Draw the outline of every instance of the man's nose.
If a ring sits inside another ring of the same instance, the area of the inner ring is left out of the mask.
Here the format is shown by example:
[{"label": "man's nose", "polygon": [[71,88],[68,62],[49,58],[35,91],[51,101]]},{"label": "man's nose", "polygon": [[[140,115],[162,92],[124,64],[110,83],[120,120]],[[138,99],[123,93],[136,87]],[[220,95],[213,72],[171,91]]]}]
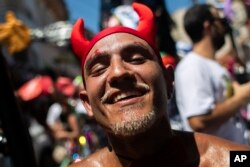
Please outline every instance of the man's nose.
[{"label": "man's nose", "polygon": [[129,80],[130,77],[131,79],[133,72],[128,67],[123,60],[120,59],[116,59],[111,62],[111,68],[108,78],[107,78],[110,85],[114,86],[118,84],[122,84],[120,83],[128,80]]}]

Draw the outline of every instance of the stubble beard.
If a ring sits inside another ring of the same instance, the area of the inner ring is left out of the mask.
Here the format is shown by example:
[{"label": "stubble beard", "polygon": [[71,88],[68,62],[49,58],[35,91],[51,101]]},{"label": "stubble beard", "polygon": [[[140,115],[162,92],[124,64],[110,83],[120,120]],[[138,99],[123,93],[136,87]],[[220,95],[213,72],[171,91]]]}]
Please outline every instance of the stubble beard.
[{"label": "stubble beard", "polygon": [[120,112],[125,112],[123,113],[128,114],[129,119],[116,123],[112,124],[111,127],[112,130],[114,134],[118,136],[122,136],[127,137],[136,135],[144,132],[151,127],[154,123],[156,119],[156,113],[154,109],[150,112],[143,114],[137,115],[136,112],[132,111],[132,110],[140,108],[143,106],[143,102],[132,106],[127,106],[129,107],[125,108]]}]

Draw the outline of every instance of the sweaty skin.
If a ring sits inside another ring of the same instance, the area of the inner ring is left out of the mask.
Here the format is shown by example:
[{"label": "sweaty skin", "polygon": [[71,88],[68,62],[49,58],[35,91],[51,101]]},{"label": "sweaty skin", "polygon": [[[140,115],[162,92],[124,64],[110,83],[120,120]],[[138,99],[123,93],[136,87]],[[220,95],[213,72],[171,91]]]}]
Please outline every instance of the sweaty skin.
[{"label": "sweaty skin", "polygon": [[202,167],[229,167],[229,151],[236,150],[250,150],[250,149],[243,145],[233,143],[227,140],[204,134],[198,133],[178,132],[174,132],[175,136],[167,141],[165,146],[155,154],[139,159],[127,159],[117,156],[114,151],[106,147],[79,162],[73,164],[69,167],[134,167],[148,167],[152,166],[163,167],[167,166],[170,167],[179,167],[188,166],[193,167],[197,166]]}]

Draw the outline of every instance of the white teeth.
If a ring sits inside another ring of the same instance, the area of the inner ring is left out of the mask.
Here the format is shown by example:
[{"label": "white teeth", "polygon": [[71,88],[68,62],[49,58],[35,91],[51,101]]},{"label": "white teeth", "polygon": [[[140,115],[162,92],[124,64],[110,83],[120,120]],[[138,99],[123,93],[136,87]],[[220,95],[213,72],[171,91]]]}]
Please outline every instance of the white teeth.
[{"label": "white teeth", "polygon": [[132,91],[134,92],[124,92],[120,94],[119,94],[115,97],[114,98],[113,102],[115,103],[116,102],[127,97],[132,96],[139,96],[140,94],[140,92],[136,91]]}]

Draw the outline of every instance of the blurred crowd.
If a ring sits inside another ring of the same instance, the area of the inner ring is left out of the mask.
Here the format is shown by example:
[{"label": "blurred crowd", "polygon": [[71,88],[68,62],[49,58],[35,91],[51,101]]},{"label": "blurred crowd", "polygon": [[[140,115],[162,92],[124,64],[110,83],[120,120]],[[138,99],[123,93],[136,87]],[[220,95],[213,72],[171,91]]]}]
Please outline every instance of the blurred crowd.
[{"label": "blurred crowd", "polygon": [[90,116],[88,116],[86,110],[85,110],[79,97],[80,91],[83,85],[81,76],[77,76],[73,79],[63,76],[59,76],[54,80],[49,75],[45,75],[41,76],[36,76],[34,79],[30,80],[17,90],[16,95],[18,99],[25,117],[33,143],[33,145],[37,160],[40,166],[67,166],[71,161],[80,157],[84,157],[106,145],[106,141],[105,136],[99,126],[95,124],[95,120]]},{"label": "blurred crowd", "polygon": [[[81,70],[79,60],[71,54],[74,60],[73,66],[76,66],[79,75],[66,73],[55,68],[51,69],[46,67],[31,75],[28,68],[25,73],[17,68],[13,69],[14,61],[23,63],[26,60],[19,57],[26,54],[29,47],[33,42],[39,38],[38,31],[34,31],[23,22],[15,17],[15,13],[7,12],[5,21],[0,24],[0,45],[7,64],[11,74],[10,78],[14,83],[14,92],[32,139],[36,160],[40,167],[64,167],[74,160],[80,157],[84,157],[104,146],[107,145],[107,140],[102,130],[95,122],[93,116],[88,114],[83,106],[79,96],[80,92],[83,88],[83,81],[79,71]],[[242,84],[250,82],[250,1],[246,0],[234,0],[216,1],[210,0],[206,2],[213,5],[220,11],[221,17],[225,18],[229,30],[223,47],[216,52],[215,60],[227,70],[232,78],[240,84]],[[180,9],[170,15],[162,1],[138,1],[146,4],[153,10],[156,17],[157,33],[157,41],[163,63],[167,67],[172,66],[174,70],[186,55],[192,50],[193,46],[192,42],[184,30],[183,21],[187,8]],[[119,25],[127,26],[131,28],[135,28],[138,22],[138,17],[131,7],[125,3],[114,6],[107,17],[101,21],[101,29]],[[174,92],[168,106],[169,110],[170,122],[173,129],[185,130],[184,124],[176,103],[176,93]],[[240,108],[240,114],[246,124],[248,130],[250,130],[250,103]],[[1,137],[1,141],[0,153],[3,149],[4,154],[8,155],[8,151],[1,146],[7,141],[4,137],[4,131],[0,131]],[[54,44],[53,37],[41,38],[44,43]],[[71,52],[71,47],[64,47],[60,49]],[[67,60],[60,60],[67,64]],[[70,40],[67,36],[64,40]],[[18,80],[22,77],[22,81]],[[62,47],[57,45],[58,48]]]}]

